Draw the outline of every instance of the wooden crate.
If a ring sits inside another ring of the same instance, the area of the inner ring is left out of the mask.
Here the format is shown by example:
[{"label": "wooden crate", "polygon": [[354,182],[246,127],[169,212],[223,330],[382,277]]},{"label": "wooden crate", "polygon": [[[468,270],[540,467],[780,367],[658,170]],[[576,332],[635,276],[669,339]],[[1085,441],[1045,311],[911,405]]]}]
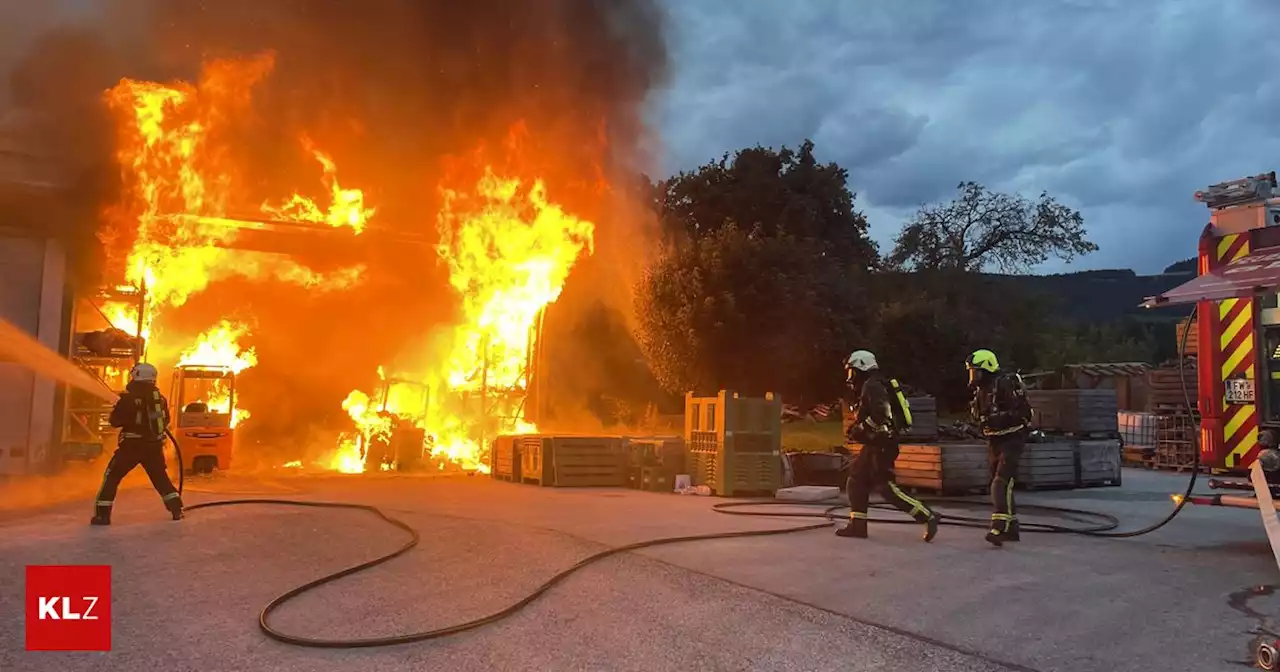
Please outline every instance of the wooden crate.
[{"label": "wooden crate", "polygon": [[1070,489],[1076,487],[1075,449],[1071,441],[1059,440],[1042,443],[1026,443],[1021,458],[1015,481],[1015,488],[1032,490],[1041,489]]},{"label": "wooden crate", "polygon": [[628,470],[620,436],[525,435],[518,438],[518,449],[521,459],[521,481],[545,486],[566,487],[625,487],[628,483]]},{"label": "wooden crate", "polygon": [[1079,440],[1075,442],[1076,487],[1118,486],[1122,485],[1122,453],[1120,440]]},{"label": "wooden crate", "polygon": [[491,454],[491,476],[496,479],[514,482],[521,482],[521,459],[518,449],[517,435],[502,435],[493,440]]},{"label": "wooden crate", "polygon": [[[947,443],[942,442],[930,444],[901,444],[894,466],[895,479],[900,486],[946,495],[971,493],[988,489],[991,477],[986,443],[970,442]],[[861,451],[861,444],[849,443],[848,449],[856,455]]]},{"label": "wooden crate", "polygon": [[1189,412],[1188,400],[1193,407],[1197,402],[1198,386],[1196,360],[1188,357],[1180,370],[1176,362],[1149,371],[1147,377],[1147,410],[1159,413],[1174,410]]},{"label": "wooden crate", "polygon": [[[931,396],[920,396],[918,397],[908,397],[908,403],[911,409],[913,422],[911,429],[903,435],[903,440],[923,442],[938,438],[938,420],[936,399]],[[854,415],[851,404],[846,400],[841,401],[844,436],[848,437],[848,431],[854,420]]]},{"label": "wooden crate", "polygon": [[1063,390],[1027,390],[1027,397],[1032,409],[1032,426],[1043,431],[1085,435],[1102,433],[1110,437],[1118,433],[1118,409],[1115,389],[1067,389]]},{"label": "wooden crate", "polygon": [[1179,348],[1183,348],[1185,342],[1185,349],[1182,354],[1189,356],[1195,356],[1198,351],[1198,322],[1185,319],[1176,324],[1176,339],[1174,343],[1175,353]]}]

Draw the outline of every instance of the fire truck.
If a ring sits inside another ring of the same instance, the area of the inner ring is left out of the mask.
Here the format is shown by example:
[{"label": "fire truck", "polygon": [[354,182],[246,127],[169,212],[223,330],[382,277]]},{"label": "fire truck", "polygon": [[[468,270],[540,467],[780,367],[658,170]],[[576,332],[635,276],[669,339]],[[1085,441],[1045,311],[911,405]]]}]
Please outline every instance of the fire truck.
[{"label": "fire truck", "polygon": [[[1197,278],[1145,301],[1143,307],[1195,306],[1195,328],[1189,338],[1196,338],[1196,389],[1188,392],[1200,414],[1199,455],[1201,466],[1230,477],[1252,477],[1251,470],[1256,461],[1271,489],[1280,494],[1280,453],[1275,450],[1280,427],[1280,269],[1280,194],[1274,172],[1216,184],[1194,194],[1210,211],[1210,221],[1200,234]],[[1222,496],[1194,498],[1192,503],[1259,508],[1259,499],[1271,500],[1248,481],[1211,479],[1210,488],[1256,491],[1256,496]]]}]

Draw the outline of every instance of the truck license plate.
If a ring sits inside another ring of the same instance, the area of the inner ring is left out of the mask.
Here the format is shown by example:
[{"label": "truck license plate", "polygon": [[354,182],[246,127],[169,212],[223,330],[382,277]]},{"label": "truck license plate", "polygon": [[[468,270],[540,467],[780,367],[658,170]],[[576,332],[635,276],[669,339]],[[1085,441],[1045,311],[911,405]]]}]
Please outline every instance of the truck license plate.
[{"label": "truck license plate", "polygon": [[1254,381],[1250,379],[1232,379],[1226,381],[1226,402],[1232,404],[1245,404],[1254,403],[1255,399],[1255,388]]}]

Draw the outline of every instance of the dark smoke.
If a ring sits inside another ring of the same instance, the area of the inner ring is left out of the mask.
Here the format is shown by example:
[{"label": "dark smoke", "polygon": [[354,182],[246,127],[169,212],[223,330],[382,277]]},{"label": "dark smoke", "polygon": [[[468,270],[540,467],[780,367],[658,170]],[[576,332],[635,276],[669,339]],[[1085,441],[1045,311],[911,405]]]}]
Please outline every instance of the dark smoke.
[{"label": "dark smoke", "polygon": [[[253,116],[238,121],[230,150],[248,173],[248,205],[319,185],[316,163],[298,149],[304,132],[336,160],[343,185],[361,187],[379,211],[365,240],[355,246],[309,241],[265,241],[265,248],[287,244],[303,261],[321,269],[360,259],[371,264],[367,284],[355,291],[324,296],[288,286],[215,285],[183,307],[173,319],[200,329],[217,316],[253,316],[260,365],[244,374],[244,404],[257,410],[250,427],[281,434],[327,416],[342,416],[338,403],[352,387],[372,388],[375,367],[412,353],[434,324],[446,323],[457,303],[431,248],[394,242],[388,232],[420,234],[433,241],[440,180],[486,163],[507,174],[545,179],[551,199],[596,224],[596,257],[580,263],[548,327],[548,334],[577,334],[578,315],[599,304],[626,306],[627,282],[643,259],[644,207],[623,190],[647,164],[649,143],[641,115],[643,102],[667,74],[662,12],[654,0],[105,0],[93,21],[46,34],[11,73],[11,100],[34,111],[50,129],[46,144],[76,161],[83,176],[78,198],[98,211],[117,197],[109,128],[102,113],[100,93],[121,78],[195,81],[205,60],[275,52],[275,69],[254,92]],[[74,233],[79,248],[91,248],[96,242],[85,225]]]}]

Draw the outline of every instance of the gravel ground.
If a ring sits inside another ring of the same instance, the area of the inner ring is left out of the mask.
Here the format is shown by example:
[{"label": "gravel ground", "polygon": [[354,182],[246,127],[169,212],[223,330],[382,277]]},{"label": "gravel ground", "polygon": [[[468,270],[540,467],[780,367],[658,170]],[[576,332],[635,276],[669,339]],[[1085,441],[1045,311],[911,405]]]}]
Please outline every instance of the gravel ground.
[{"label": "gravel ground", "polygon": [[[89,528],[86,502],[0,518],[0,634],[0,671],[117,669],[212,670],[661,670],[1096,670],[1108,672],[1161,669],[1174,660],[1182,670],[1238,669],[1258,620],[1227,604],[1231,592],[1275,581],[1277,570],[1255,512],[1191,510],[1158,534],[1123,541],[1033,534],[1014,547],[988,549],[978,530],[948,527],[932,545],[923,545],[913,526],[877,526],[870,541],[842,540],[825,531],[670,546],[612,557],[571,576],[513,618],[447,639],[380,649],[303,649],[275,643],[258,632],[257,613],[270,599],[295,585],[397,548],[405,535],[366,512],[244,505],[195,511],[183,523],[168,522],[156,496],[144,487],[123,491],[111,529]],[[626,491],[557,490],[473,480],[379,477],[301,478],[267,483],[237,479],[189,483],[188,503],[221,498],[269,497],[375,503],[421,532],[421,546],[388,564],[303,595],[273,615],[274,626],[287,633],[311,637],[375,637],[445,626],[487,615],[522,597],[559,570],[608,546],[663,536],[792,526],[806,520],[724,517],[708,510],[712,500]],[[114,640],[110,654],[23,652],[23,564],[112,564]],[[1123,487],[1029,497],[1081,508],[1122,512],[1131,527],[1169,511],[1167,492],[1178,491],[1179,479],[1135,471]],[[1264,596],[1249,606],[1273,614],[1275,605]]]}]

